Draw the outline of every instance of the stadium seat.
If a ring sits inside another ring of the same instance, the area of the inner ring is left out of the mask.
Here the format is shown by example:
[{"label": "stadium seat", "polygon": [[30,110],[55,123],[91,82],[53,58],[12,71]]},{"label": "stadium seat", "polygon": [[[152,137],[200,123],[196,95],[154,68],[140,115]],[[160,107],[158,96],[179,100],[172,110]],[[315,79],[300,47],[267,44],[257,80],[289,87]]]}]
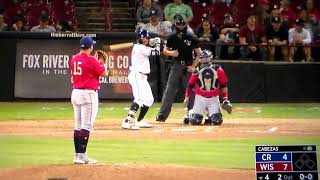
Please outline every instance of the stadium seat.
[{"label": "stadium seat", "polygon": [[226,5],[225,3],[220,2],[218,3],[213,4],[210,8],[211,12],[214,12],[211,15],[211,16],[213,20],[213,22],[210,22],[216,25],[221,26],[224,22],[224,16],[226,13],[230,13],[231,11],[231,7]]}]

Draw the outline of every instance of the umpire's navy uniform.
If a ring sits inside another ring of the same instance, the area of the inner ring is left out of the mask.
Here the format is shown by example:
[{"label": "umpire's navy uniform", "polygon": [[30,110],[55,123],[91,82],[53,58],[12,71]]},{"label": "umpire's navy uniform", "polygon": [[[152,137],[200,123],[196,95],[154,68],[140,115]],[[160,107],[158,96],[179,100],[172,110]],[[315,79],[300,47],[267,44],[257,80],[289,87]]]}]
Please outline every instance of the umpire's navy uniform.
[{"label": "umpire's navy uniform", "polygon": [[175,99],[177,92],[176,92],[178,88],[182,82],[183,88],[184,93],[188,83],[189,78],[191,73],[187,72],[187,67],[193,64],[193,51],[195,48],[199,48],[199,42],[197,37],[193,34],[187,33],[186,29],[182,30],[177,30],[168,37],[166,46],[172,50],[178,50],[179,56],[173,58],[173,64],[171,68],[167,83],[166,88],[162,97],[162,102],[160,110],[156,118],[157,121],[165,121],[169,115],[171,111],[172,105]]}]

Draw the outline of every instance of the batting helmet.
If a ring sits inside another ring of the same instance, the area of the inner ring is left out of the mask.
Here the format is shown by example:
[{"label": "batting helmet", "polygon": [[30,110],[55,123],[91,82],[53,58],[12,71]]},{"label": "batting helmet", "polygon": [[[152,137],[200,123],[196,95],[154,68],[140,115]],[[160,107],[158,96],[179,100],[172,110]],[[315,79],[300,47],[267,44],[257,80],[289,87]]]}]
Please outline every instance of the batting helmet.
[{"label": "batting helmet", "polygon": [[142,30],[140,31],[139,31],[138,36],[139,40],[141,38],[150,38],[149,32],[146,30]]}]

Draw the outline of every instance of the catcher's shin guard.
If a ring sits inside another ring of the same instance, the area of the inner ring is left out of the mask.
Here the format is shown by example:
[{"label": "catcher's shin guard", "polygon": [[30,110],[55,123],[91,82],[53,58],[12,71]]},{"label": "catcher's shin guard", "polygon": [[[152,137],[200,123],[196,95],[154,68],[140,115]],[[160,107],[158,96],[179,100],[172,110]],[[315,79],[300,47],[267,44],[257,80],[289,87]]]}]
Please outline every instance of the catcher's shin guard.
[{"label": "catcher's shin guard", "polygon": [[220,113],[215,113],[217,114],[212,114],[210,117],[211,120],[213,125],[218,126],[219,126],[223,123],[222,114]]},{"label": "catcher's shin guard", "polygon": [[190,118],[190,123],[193,125],[201,125],[203,117],[203,115],[195,113],[191,115]]}]

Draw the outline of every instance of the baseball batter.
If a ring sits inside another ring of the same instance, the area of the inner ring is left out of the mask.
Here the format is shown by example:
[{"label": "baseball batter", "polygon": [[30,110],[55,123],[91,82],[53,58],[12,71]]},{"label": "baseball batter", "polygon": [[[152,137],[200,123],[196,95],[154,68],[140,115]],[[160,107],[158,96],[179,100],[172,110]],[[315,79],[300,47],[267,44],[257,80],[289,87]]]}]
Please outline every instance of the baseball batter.
[{"label": "baseball batter", "polygon": [[[98,110],[98,91],[100,87],[99,84],[99,76],[107,76],[108,72],[103,64],[99,62],[97,58],[98,54],[95,55],[95,57],[90,55],[93,50],[93,46],[95,42],[92,38],[88,36],[83,36],[80,41],[80,45],[81,49],[79,53],[74,56],[70,61],[71,79],[73,89],[71,96],[71,101],[73,105],[74,111],[75,124],[74,131],[74,139],[75,157],[73,161],[76,164],[89,164],[96,163],[96,160],[91,159],[86,155],[86,151],[90,133],[93,127],[96,117]],[[101,58],[106,58],[106,54],[100,57]]]},{"label": "baseball batter", "polygon": [[[189,96],[193,88],[195,95],[195,99],[192,113],[189,118],[190,123],[193,125],[199,125],[202,123],[203,115],[207,109],[208,113],[208,117],[206,124],[221,125],[223,121],[222,116],[220,109],[219,96],[221,94],[223,101],[222,108],[228,111],[231,114],[232,106],[228,98],[228,91],[227,87],[228,79],[222,67],[216,64],[211,64],[210,62],[212,59],[212,52],[208,50],[203,50],[200,54],[200,64],[193,72],[189,80],[189,84],[186,90],[185,98],[184,103],[187,103],[189,100]],[[189,122],[185,122],[186,124]]]},{"label": "baseball batter", "polygon": [[[136,130],[142,128],[149,128],[153,126],[148,123],[143,119],[147,112],[149,108],[153,103],[154,99],[151,88],[147,80],[147,76],[150,72],[150,68],[149,57],[151,55],[152,51],[156,51],[158,54],[160,50],[160,38],[150,39],[148,32],[149,31],[143,30],[138,33],[138,43],[133,46],[131,60],[131,65],[129,68],[130,71],[128,77],[129,82],[132,88],[132,92],[134,97],[134,99],[129,110],[127,117],[122,123],[122,128],[127,129],[131,129]],[[133,120],[137,111],[141,107],[139,115],[136,124]],[[155,48],[148,47],[149,43],[154,44]]]}]

